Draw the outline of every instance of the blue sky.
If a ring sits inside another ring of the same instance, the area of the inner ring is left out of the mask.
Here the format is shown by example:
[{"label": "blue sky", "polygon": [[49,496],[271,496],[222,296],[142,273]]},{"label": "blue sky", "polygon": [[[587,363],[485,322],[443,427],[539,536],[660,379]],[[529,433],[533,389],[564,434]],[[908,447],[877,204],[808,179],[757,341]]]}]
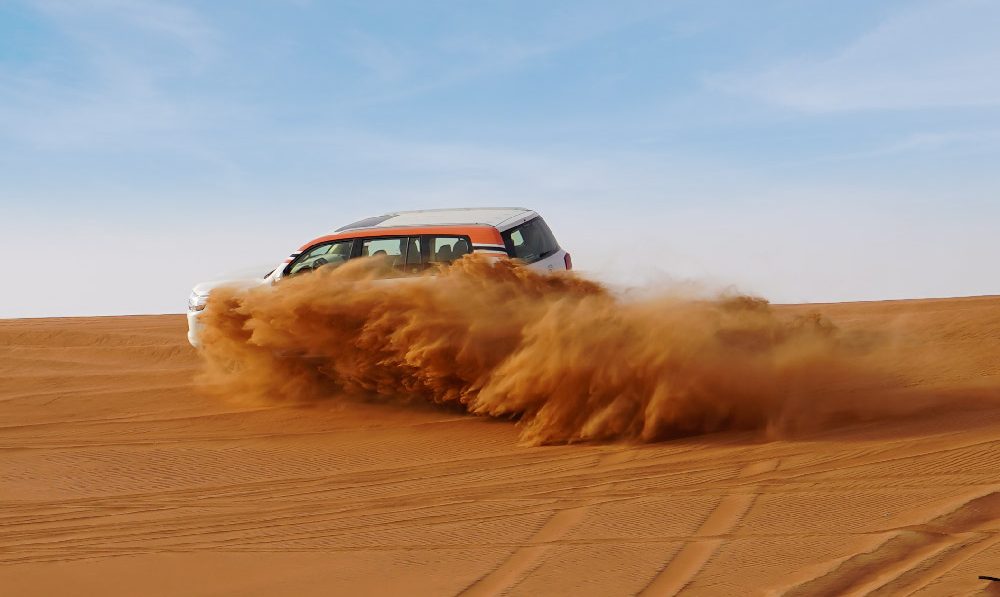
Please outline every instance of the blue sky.
[{"label": "blue sky", "polygon": [[523,205],[541,211],[581,269],[611,282],[730,286],[780,301],[819,301],[1000,293],[1000,167],[1000,4],[991,0],[884,1],[424,2],[9,0],[0,2],[0,247],[18,289],[0,300],[0,317],[181,311],[190,285],[221,273],[276,262],[307,239],[359,217],[400,209],[476,205]]}]

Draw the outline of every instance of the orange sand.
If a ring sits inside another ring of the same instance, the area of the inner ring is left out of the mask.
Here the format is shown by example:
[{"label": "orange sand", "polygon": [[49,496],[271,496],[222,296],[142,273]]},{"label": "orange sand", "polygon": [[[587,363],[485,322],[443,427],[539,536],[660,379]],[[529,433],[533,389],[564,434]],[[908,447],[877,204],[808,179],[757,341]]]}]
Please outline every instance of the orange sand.
[{"label": "orange sand", "polygon": [[[193,379],[200,361],[185,342],[182,316],[0,320],[0,595],[196,595],[465,594],[471,595],[746,594],[974,594],[991,587],[977,575],[1000,576],[1000,407],[987,406],[1000,384],[1000,298],[985,298],[823,305],[819,309],[844,331],[893,330],[895,367],[912,384],[937,396],[978,391],[987,405],[828,427],[789,439],[766,441],[754,431],[729,431],[641,445],[615,443],[524,447],[516,424],[418,403],[399,405],[349,401],[240,405],[197,392]],[[810,311],[817,307],[786,306],[779,313]]]}]

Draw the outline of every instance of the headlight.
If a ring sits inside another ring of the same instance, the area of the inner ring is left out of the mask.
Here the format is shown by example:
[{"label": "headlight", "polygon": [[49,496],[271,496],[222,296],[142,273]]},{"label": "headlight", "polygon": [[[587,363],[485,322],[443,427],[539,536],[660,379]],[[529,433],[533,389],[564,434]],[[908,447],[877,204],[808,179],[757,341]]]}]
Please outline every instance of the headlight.
[{"label": "headlight", "polygon": [[207,294],[202,295],[192,292],[188,299],[188,307],[189,311],[200,311],[204,309],[209,295]]}]

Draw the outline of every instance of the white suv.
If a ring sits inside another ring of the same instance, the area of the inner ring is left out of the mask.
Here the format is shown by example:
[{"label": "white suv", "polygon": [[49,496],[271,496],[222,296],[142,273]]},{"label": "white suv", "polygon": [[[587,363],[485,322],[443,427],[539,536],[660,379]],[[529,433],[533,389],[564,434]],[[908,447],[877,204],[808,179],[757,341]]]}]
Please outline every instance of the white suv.
[{"label": "white suv", "polygon": [[397,212],[360,220],[307,243],[266,276],[259,278],[205,282],[194,287],[188,306],[188,339],[193,346],[198,347],[199,316],[212,289],[221,286],[236,286],[242,288],[274,283],[286,276],[326,266],[336,266],[352,258],[381,255],[393,266],[403,272],[416,272],[431,267],[435,263],[447,263],[473,252],[495,256],[518,259],[532,268],[544,271],[572,270],[571,256],[560,247],[546,223],[536,212],[522,208],[461,208]]}]

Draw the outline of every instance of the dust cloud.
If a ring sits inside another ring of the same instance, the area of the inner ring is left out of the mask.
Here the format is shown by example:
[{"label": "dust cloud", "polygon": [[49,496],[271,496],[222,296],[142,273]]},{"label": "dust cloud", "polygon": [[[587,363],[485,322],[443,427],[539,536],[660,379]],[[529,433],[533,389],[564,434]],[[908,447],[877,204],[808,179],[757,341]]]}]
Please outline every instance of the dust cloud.
[{"label": "dust cloud", "polygon": [[459,408],[470,413],[519,420],[523,442],[533,445],[598,440],[650,441],[723,430],[758,430],[770,437],[799,433],[837,423],[896,415],[933,407],[933,400],[916,394],[904,377],[886,368],[879,343],[858,342],[819,314],[784,314],[759,298],[731,296],[707,300],[666,294],[634,298],[617,294],[576,274],[543,275],[508,261],[496,261],[470,256],[435,274],[395,280],[379,279],[377,265],[365,259],[287,279],[274,286],[244,291],[215,290],[203,314],[204,387],[219,394],[273,400],[308,400],[359,397],[398,401],[423,401]]}]

